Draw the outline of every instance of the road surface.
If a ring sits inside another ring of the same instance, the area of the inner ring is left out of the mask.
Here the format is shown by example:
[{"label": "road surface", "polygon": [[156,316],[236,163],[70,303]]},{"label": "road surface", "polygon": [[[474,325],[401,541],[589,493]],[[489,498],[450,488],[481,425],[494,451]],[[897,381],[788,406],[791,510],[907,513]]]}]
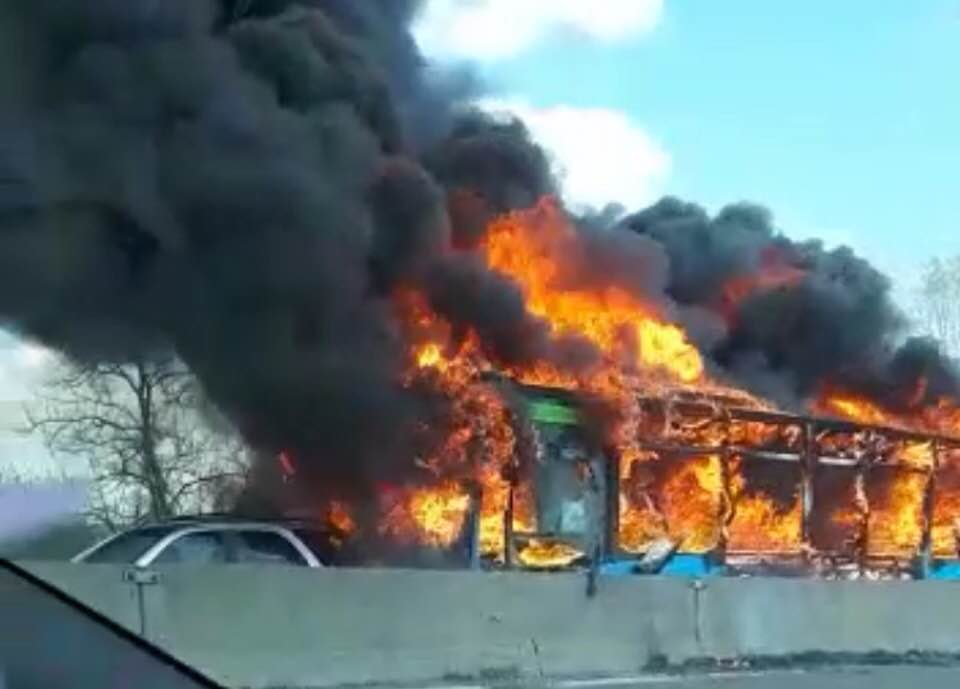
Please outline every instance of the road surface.
[{"label": "road surface", "polygon": [[654,678],[629,685],[617,687],[593,687],[593,689],[702,689],[955,689],[960,688],[960,668],[937,668],[913,666],[896,667],[885,666],[873,668],[836,668],[825,670],[789,671],[776,671],[734,674],[714,674],[697,677],[673,677],[658,681]]},{"label": "road surface", "polygon": [[566,680],[542,684],[529,681],[488,685],[480,684],[466,684],[442,689],[834,689],[960,689],[960,667],[891,666],[822,669],[757,671],[659,676],[654,675],[625,678]]}]

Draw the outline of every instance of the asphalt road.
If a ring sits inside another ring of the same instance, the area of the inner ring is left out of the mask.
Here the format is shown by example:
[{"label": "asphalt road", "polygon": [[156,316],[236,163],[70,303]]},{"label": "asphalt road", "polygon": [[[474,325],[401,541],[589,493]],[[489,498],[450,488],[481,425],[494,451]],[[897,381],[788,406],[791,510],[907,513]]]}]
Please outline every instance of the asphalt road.
[{"label": "asphalt road", "polygon": [[566,681],[554,684],[552,689],[960,689],[960,667],[947,668],[915,666],[881,666],[879,667],[834,668],[819,670],[774,671],[655,677],[622,678],[607,680]]}]

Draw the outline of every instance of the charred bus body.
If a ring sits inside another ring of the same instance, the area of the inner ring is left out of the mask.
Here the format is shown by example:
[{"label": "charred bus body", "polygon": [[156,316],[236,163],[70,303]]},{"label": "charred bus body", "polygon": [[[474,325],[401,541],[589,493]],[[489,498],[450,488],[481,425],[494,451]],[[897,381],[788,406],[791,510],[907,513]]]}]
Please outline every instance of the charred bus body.
[{"label": "charred bus body", "polygon": [[[641,399],[644,419],[632,458],[620,456],[602,443],[583,420],[583,399],[564,391],[522,385],[518,398],[525,406],[524,418],[535,446],[534,459],[514,475],[503,519],[503,552],[472,552],[476,565],[546,569],[617,563],[652,572],[673,558],[695,559],[702,573],[722,565],[733,572],[862,577],[927,577],[940,563],[957,560],[960,498],[960,439],[821,418],[724,405],[722,401],[676,395]],[[468,527],[479,528],[480,517],[468,521]],[[481,539],[468,536],[468,541],[479,547]]]}]

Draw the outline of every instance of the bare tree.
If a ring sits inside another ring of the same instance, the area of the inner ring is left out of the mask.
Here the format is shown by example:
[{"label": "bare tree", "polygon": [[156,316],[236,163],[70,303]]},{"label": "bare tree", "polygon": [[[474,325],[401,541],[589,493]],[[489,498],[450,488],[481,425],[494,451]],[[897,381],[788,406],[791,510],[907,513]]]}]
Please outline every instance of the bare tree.
[{"label": "bare tree", "polygon": [[215,427],[216,416],[209,411],[194,377],[178,360],[144,361],[127,364],[74,365],[62,361],[38,393],[36,402],[27,407],[28,431],[40,433],[46,446],[54,456],[80,457],[88,463],[92,479],[90,491],[90,517],[113,530],[145,518],[160,519],[183,513],[223,508],[230,495],[237,493],[246,479],[247,465],[243,445],[222,421],[219,428]]},{"label": "bare tree", "polygon": [[917,313],[918,325],[929,334],[939,339],[953,355],[960,355],[960,255],[950,258],[932,260],[926,267],[921,278],[921,284],[917,298]]}]

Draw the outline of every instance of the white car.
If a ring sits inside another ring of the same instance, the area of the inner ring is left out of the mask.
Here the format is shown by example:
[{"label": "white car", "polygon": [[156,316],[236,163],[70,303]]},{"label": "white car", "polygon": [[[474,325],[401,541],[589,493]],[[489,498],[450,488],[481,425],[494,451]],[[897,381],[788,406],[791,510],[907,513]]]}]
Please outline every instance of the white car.
[{"label": "white car", "polygon": [[102,541],[74,557],[72,562],[129,564],[139,567],[174,564],[230,564],[234,563],[273,564],[308,567],[324,567],[335,554],[327,532],[303,522],[246,521],[232,518],[197,517],[182,518],[129,529]]}]

